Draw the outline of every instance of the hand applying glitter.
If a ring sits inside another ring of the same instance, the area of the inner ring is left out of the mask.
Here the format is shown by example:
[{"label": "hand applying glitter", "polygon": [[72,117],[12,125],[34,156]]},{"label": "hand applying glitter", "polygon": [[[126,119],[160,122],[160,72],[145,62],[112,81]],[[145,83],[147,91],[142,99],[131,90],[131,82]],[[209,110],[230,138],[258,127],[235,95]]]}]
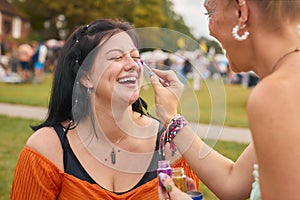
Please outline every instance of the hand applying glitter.
[{"label": "hand applying glitter", "polygon": [[[147,68],[149,77],[151,77],[155,75],[152,70],[153,69],[149,67],[145,62],[146,61],[140,60],[138,63],[139,66],[142,67],[144,66],[146,70]],[[168,82],[165,81],[159,77],[158,78],[160,82],[163,86],[169,86]]]},{"label": "hand applying glitter", "polygon": [[[179,102],[179,100],[182,94],[184,86],[178,78],[174,71],[168,70],[164,70],[152,69],[152,71],[155,75],[151,76],[150,79],[152,85],[154,90],[155,96],[155,102],[157,109],[156,108],[157,115],[161,121],[165,124],[169,122],[171,118],[177,115],[177,109]],[[165,81],[164,82],[163,84],[161,80]],[[164,83],[168,83],[169,84],[164,84]]]}]

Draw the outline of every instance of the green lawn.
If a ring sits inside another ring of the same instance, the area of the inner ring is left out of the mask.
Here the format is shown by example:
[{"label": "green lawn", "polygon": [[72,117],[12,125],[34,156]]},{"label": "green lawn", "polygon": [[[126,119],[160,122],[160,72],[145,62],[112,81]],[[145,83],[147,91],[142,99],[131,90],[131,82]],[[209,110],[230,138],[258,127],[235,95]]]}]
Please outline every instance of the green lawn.
[{"label": "green lawn", "polygon": [[[189,121],[194,122],[222,124],[225,123],[226,126],[243,127],[248,127],[246,112],[245,110],[247,99],[252,89],[242,87],[241,85],[223,85],[221,81],[216,81],[208,80],[202,83],[201,90],[196,92],[191,89],[191,80],[189,80],[181,99],[179,110]],[[0,102],[5,102],[17,104],[22,104],[38,106],[47,106],[51,89],[51,84],[52,76],[48,74],[43,84],[10,84],[0,83]],[[141,96],[147,101],[150,113],[154,113],[154,106],[153,102],[154,100],[152,87],[147,84],[147,89],[142,89]]]},{"label": "green lawn", "polygon": [[0,115],[0,120],[1,124],[0,129],[0,200],[8,200],[15,167],[17,160],[19,154],[26,141],[32,132],[28,125],[37,123],[32,120],[27,120],[19,118],[13,118],[7,117]]},{"label": "green lawn", "polygon": [[[209,80],[202,83],[201,91],[195,92],[190,88],[191,81],[189,81],[182,98],[179,109],[182,114],[190,121],[194,122],[222,124],[224,122],[226,126],[248,127],[245,108],[247,99],[251,91],[251,89],[241,87],[240,85],[223,85],[216,81]],[[0,200],[5,200],[9,199],[9,194],[15,165],[20,151],[28,138],[32,132],[28,126],[37,123],[37,121],[17,118],[13,118],[0,115],[0,194]],[[51,87],[52,76],[48,75],[43,84],[10,84],[0,83],[0,102],[31,105],[38,106],[47,106]],[[218,141],[214,148],[221,153],[235,161],[247,145],[233,142]],[[153,92],[151,86],[143,89],[141,95],[147,102],[149,107],[150,113],[155,113],[153,102]],[[210,200],[218,199],[201,183],[201,192],[203,192],[205,199]],[[221,113],[211,111],[221,111]]]},{"label": "green lawn", "polygon": [[0,83],[0,102],[3,102],[15,104],[20,104],[38,106],[47,106],[48,104],[51,88],[52,75],[47,75],[43,84],[38,84],[22,83],[16,84]]}]

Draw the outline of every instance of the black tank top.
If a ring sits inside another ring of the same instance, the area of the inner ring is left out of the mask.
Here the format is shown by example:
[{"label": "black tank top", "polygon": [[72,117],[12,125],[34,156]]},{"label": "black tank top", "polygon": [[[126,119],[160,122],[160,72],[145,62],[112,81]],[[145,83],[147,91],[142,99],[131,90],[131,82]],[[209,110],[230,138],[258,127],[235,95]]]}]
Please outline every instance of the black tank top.
[{"label": "black tank top", "polygon": [[[60,125],[55,125],[54,128],[59,138],[62,145],[63,151],[64,172],[74,176],[79,179],[86,181],[92,184],[97,184],[93,179],[86,171],[81,164],[77,158],[70,145],[65,133],[63,129],[63,126],[59,124]],[[159,139],[164,130],[162,124],[160,124],[156,140],[155,152],[154,150],[153,154],[152,159],[147,171],[143,176],[139,182],[132,188],[126,192],[118,193],[115,192],[113,193],[120,194],[126,193],[152,180],[157,177],[157,175],[156,171],[158,167],[158,161],[160,160],[164,160],[163,156],[159,154]],[[106,189],[104,188],[99,185],[101,188]]]}]

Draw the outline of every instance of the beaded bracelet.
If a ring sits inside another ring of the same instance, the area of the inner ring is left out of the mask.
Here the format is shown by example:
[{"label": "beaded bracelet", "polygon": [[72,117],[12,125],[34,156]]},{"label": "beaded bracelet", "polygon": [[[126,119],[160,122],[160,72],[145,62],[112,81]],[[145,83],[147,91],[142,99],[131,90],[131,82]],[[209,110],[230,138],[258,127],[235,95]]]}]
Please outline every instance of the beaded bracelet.
[{"label": "beaded bracelet", "polygon": [[159,148],[160,152],[164,157],[165,155],[165,147],[167,143],[170,143],[170,149],[172,153],[172,156],[174,156],[177,149],[173,141],[173,140],[180,130],[188,123],[183,116],[182,116],[178,114],[177,116],[171,119],[164,133],[161,135],[160,139]]}]

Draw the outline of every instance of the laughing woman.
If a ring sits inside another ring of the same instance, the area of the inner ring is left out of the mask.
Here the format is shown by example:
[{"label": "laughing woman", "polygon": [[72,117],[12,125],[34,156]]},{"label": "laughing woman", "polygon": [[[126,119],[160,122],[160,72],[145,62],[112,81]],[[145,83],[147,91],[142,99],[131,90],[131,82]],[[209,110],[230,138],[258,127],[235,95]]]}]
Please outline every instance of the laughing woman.
[{"label": "laughing woman", "polygon": [[[159,137],[163,131],[163,127],[160,122],[147,114],[147,104],[140,98],[139,94],[142,83],[143,69],[137,64],[140,60],[136,34],[128,23],[124,22],[108,20],[97,20],[89,25],[80,27],[69,37],[64,46],[55,72],[48,116],[42,124],[32,128],[36,131],[28,140],[26,145],[21,153],[16,167],[11,194],[11,199],[144,199],[158,199],[158,181],[156,172],[158,160],[164,159],[158,152]],[[183,166],[188,176],[193,177],[197,185],[199,181],[179,154],[171,160],[173,166]]]}]

